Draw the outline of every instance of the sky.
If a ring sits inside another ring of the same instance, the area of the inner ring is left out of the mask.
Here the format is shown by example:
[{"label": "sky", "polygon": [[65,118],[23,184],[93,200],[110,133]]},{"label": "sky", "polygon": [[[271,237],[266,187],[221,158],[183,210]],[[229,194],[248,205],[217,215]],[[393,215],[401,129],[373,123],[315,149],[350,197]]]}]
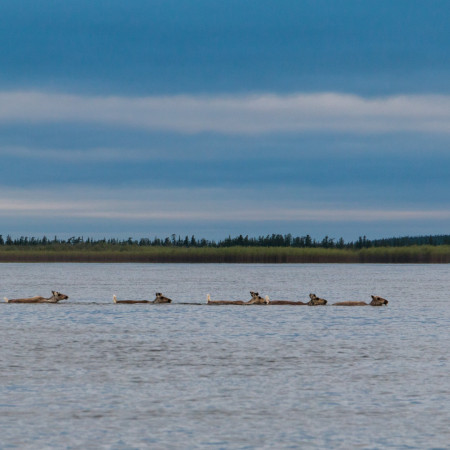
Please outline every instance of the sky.
[{"label": "sky", "polygon": [[68,0],[1,0],[0,11],[0,234],[13,236],[164,237],[173,234],[219,239],[240,234],[256,236],[275,233],[352,240],[364,235],[369,238],[450,233],[450,3],[446,0],[301,0],[195,0]]}]

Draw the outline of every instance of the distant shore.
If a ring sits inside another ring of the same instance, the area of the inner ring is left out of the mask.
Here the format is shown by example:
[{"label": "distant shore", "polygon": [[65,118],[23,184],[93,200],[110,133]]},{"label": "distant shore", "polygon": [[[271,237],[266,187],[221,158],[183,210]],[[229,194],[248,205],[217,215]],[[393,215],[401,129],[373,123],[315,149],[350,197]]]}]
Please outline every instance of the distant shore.
[{"label": "distant shore", "polygon": [[450,245],[431,246],[426,245],[401,247],[378,247],[358,249],[342,249],[267,247],[249,247],[203,248],[155,247],[109,248],[105,249],[97,248],[89,249],[65,248],[31,247],[3,246],[0,250],[0,262],[60,262],[147,263],[289,263],[437,263],[450,263]]}]

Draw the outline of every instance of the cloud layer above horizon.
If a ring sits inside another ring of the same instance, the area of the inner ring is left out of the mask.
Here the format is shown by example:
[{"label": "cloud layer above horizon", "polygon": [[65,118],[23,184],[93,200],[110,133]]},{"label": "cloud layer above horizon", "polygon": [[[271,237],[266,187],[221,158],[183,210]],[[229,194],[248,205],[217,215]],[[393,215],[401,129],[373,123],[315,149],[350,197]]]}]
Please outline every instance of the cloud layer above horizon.
[{"label": "cloud layer above horizon", "polygon": [[54,123],[63,122],[94,123],[116,126],[141,128],[154,131],[167,131],[181,133],[263,134],[289,132],[351,132],[355,133],[418,132],[450,133],[450,95],[424,95],[366,98],[345,94],[327,93],[294,94],[288,95],[216,96],[116,97],[92,97],[31,92],[0,92],[0,122]]},{"label": "cloud layer above horizon", "polygon": [[450,4],[441,0],[429,5],[416,1],[350,1],[248,2],[133,1],[126,4],[118,1],[73,4],[43,0],[38,8],[30,1],[21,6],[7,0],[0,7],[0,38],[9,44],[0,48],[0,149],[2,164],[0,187],[0,234],[25,235],[145,236],[187,234],[216,239],[232,234],[286,233],[352,239],[364,234],[372,238],[396,235],[449,233],[450,143],[450,60],[445,56],[450,42],[450,33],[443,17],[450,13]]}]

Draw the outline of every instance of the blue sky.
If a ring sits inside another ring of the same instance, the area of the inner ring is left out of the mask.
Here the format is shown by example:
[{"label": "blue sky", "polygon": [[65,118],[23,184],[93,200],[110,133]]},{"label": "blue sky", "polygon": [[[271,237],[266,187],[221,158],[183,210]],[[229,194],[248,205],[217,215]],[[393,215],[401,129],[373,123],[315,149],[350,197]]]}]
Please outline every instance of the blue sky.
[{"label": "blue sky", "polygon": [[450,57],[449,1],[325,1],[137,1],[2,1],[0,8],[0,234],[117,237],[167,236],[173,233],[218,239],[228,235],[286,233],[352,239],[364,234],[371,238],[415,234],[449,234],[450,216]]}]

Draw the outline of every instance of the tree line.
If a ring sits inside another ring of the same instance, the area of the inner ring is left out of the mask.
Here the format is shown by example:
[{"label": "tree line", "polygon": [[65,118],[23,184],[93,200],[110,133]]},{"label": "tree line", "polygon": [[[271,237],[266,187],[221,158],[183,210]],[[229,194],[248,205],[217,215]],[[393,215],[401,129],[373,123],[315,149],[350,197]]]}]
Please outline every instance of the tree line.
[{"label": "tree line", "polygon": [[134,246],[145,247],[172,247],[195,248],[210,247],[215,248],[238,247],[276,247],[358,249],[377,247],[400,247],[428,245],[436,246],[443,245],[450,245],[450,235],[407,236],[372,240],[362,235],[355,241],[345,242],[343,238],[336,239],[327,236],[319,240],[314,239],[309,235],[295,237],[291,234],[276,234],[254,237],[240,235],[235,237],[229,236],[222,240],[217,241],[197,238],[193,235],[183,237],[173,234],[169,237],[163,238],[154,237],[153,239],[147,238],[134,239],[130,237],[126,239],[109,238],[97,239],[72,236],[66,239],[61,239],[56,236],[49,238],[45,236],[41,238],[21,236],[20,238],[13,238],[9,235],[5,238],[0,234],[0,246],[31,247],[68,247],[87,248],[94,247],[109,248]]}]

